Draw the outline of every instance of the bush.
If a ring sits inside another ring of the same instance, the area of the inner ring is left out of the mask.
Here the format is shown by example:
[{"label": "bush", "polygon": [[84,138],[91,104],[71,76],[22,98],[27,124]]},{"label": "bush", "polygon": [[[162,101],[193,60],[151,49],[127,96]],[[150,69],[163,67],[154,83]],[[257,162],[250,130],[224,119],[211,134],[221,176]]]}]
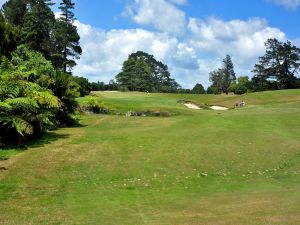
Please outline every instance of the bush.
[{"label": "bush", "polygon": [[99,97],[95,97],[89,96],[87,102],[80,106],[80,111],[83,112],[87,112],[91,113],[100,114],[100,113],[105,114],[109,113],[109,111],[100,100]]},{"label": "bush", "polygon": [[246,93],[247,91],[247,87],[243,85],[237,85],[237,86],[234,93],[238,95],[241,95]]}]

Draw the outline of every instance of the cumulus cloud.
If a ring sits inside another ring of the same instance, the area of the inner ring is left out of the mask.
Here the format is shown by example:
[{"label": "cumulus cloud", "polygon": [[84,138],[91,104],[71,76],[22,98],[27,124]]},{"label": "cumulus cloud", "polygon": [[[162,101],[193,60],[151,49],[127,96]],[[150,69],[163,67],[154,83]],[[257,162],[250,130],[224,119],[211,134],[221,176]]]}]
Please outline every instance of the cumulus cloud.
[{"label": "cumulus cloud", "polygon": [[2,5],[8,0],[0,0],[0,7],[1,9]]},{"label": "cumulus cloud", "polygon": [[291,10],[296,10],[300,5],[300,0],[269,0],[267,1],[272,2],[276,4],[284,7]]},{"label": "cumulus cloud", "polygon": [[[99,80],[107,82],[120,72],[123,61],[127,59],[128,55],[137,51],[144,51],[150,54],[153,54],[155,58],[167,64],[176,65],[172,68],[176,75],[175,70],[183,68],[197,69],[197,58],[193,49],[180,43],[176,37],[169,36],[168,34],[159,32],[153,32],[142,29],[118,30],[114,30],[106,31],[97,29],[89,25],[83,24],[75,20],[75,24],[81,37],[81,45],[83,49],[83,54],[80,60],[77,61],[78,65],[74,69],[74,74],[87,76],[91,81],[95,81]],[[184,81],[179,75],[178,79]]]},{"label": "cumulus cloud", "polygon": [[251,71],[259,56],[263,55],[265,51],[264,42],[269,38],[276,38],[282,41],[286,41],[286,37],[284,33],[278,29],[269,26],[265,20],[257,18],[250,19],[246,21],[238,20],[224,21],[214,17],[205,20],[201,20],[194,18],[190,18],[187,28],[189,31],[190,35],[183,38],[179,39],[174,34],[170,34],[158,31],[151,31],[143,29],[113,30],[108,31],[97,29],[89,25],[83,24],[78,21],[74,21],[81,37],[81,45],[83,49],[83,54],[74,70],[74,74],[87,76],[92,81],[103,81],[107,82],[120,72],[123,63],[131,53],[138,51],[144,51],[153,55],[157,59],[168,65],[172,75],[182,86],[190,88],[199,82],[207,86],[209,85],[208,78],[210,72],[218,68],[226,54],[230,54],[235,65],[237,75],[251,75]]},{"label": "cumulus cloud", "polygon": [[173,34],[183,34],[186,26],[186,22],[185,13],[176,7],[173,3],[179,4],[183,4],[187,1],[183,0],[169,0],[171,1],[163,0],[134,0],[129,3],[126,8],[125,14],[131,17],[134,22],[140,25],[152,27],[157,30],[161,32],[165,32]]},{"label": "cumulus cloud", "polygon": [[[264,44],[267,39],[272,38],[276,38],[281,41],[286,41],[286,36],[282,31],[277,28],[270,27],[265,20],[258,18],[250,19],[246,21],[240,20],[236,20],[224,21],[214,17],[212,17],[206,20],[201,20],[194,18],[190,18],[188,27],[191,32],[191,37],[186,42],[199,53],[198,58],[199,56],[200,74],[208,80],[208,72],[219,67],[221,62],[225,55],[227,54],[231,55],[238,75],[251,75],[251,71],[258,57],[265,53],[265,48]],[[215,61],[216,58],[219,62],[219,63]],[[214,58],[214,62],[210,60]]]},{"label": "cumulus cloud", "polygon": [[285,40],[286,38],[285,34],[277,28],[269,27],[265,20],[258,18],[250,19],[246,21],[238,20],[224,21],[214,17],[212,17],[207,20],[199,20],[191,17],[188,26],[193,35],[191,41],[192,45],[197,47],[199,50],[210,53],[217,54],[221,56],[225,53],[237,55],[240,59],[247,60],[255,57],[263,52],[265,48],[264,43],[268,38],[276,38],[280,40]]}]

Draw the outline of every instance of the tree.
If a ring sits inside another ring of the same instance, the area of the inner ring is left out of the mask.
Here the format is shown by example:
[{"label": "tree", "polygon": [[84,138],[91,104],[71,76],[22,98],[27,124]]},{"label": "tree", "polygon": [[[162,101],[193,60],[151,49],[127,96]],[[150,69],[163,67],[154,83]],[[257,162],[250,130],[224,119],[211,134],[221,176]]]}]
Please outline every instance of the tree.
[{"label": "tree", "polygon": [[231,83],[236,80],[236,76],[234,71],[234,67],[230,56],[228,55],[226,55],[225,59],[223,61],[223,66],[222,70],[223,74],[223,85],[222,89],[227,95],[228,93],[228,89]]},{"label": "tree", "polygon": [[52,92],[34,83],[26,81],[22,75],[22,73],[19,68],[10,63],[7,58],[3,58],[0,68],[0,144],[16,143],[17,141],[29,136],[33,136],[38,137],[48,128],[53,126],[55,122],[55,117],[54,119],[55,112],[60,106],[60,102],[58,98],[54,96]]},{"label": "tree", "polygon": [[206,94],[220,94],[221,92],[219,88],[213,85],[212,85],[208,87],[206,92],[208,93]]},{"label": "tree", "polygon": [[230,84],[236,80],[233,63],[232,64],[231,57],[228,55],[227,54],[224,60],[223,58],[223,67],[210,73],[210,80],[213,84],[212,85],[219,90],[218,91],[218,92],[222,92],[228,94]]},{"label": "tree", "polygon": [[273,39],[268,39],[265,44],[266,48],[266,52],[264,56],[259,57],[259,61],[255,66],[253,71],[255,75],[254,79],[259,80],[261,84],[266,84],[268,79],[273,79],[277,80],[279,84],[280,89],[296,88],[296,79],[297,79],[295,75],[299,72],[300,66],[300,48],[295,47],[289,40],[285,43],[280,42],[275,38]]},{"label": "tree", "polygon": [[[46,60],[44,56],[39,52],[35,52],[25,45],[19,45],[17,49],[12,52],[12,63],[17,66],[18,66],[20,70],[21,70],[23,75],[27,80],[38,83],[38,80],[43,76],[47,76],[48,81],[50,81],[50,76],[54,73],[54,69],[50,61]],[[49,86],[46,86],[42,85],[42,86],[47,88]]]},{"label": "tree", "polygon": [[55,30],[55,52],[53,55],[53,59],[54,65],[57,69],[61,69],[63,72],[67,72],[67,69],[72,69],[76,64],[75,59],[79,59],[82,52],[82,50],[79,44],[80,37],[74,24],[74,13],[72,12],[75,4],[70,0],[62,0],[59,9],[61,10],[61,14],[60,18],[56,21]]},{"label": "tree", "polygon": [[19,28],[21,28],[24,24],[25,16],[28,11],[28,5],[29,1],[27,0],[10,0],[3,4],[2,9],[4,15],[6,20],[10,23]]},{"label": "tree", "polygon": [[232,82],[229,88],[230,93],[231,92],[234,92],[236,94],[243,94],[247,92],[247,91],[252,89],[252,86],[248,76],[242,76],[238,78],[237,83],[236,82]]},{"label": "tree", "polygon": [[80,96],[79,89],[80,88],[78,84],[74,81],[72,75],[67,73],[64,73],[60,71],[55,71],[54,75],[50,78],[54,81],[50,83],[49,89],[53,91],[54,95],[58,97],[60,100],[62,104],[61,108],[56,112],[56,118],[59,123],[63,125],[72,125],[77,122],[73,119],[73,114],[74,114],[78,106],[78,104],[75,98]]},{"label": "tree", "polygon": [[22,35],[24,42],[34,50],[40,52],[48,59],[50,58],[50,54],[52,50],[51,47],[53,28],[55,21],[54,13],[52,11],[50,7],[53,3],[49,0],[32,0],[29,4],[27,13],[25,14],[24,23],[21,28]]},{"label": "tree", "polygon": [[173,79],[170,76],[167,65],[165,65],[161,62],[157,61],[153,56],[148,54],[141,51],[130,54],[128,58],[123,64],[122,71],[116,76],[116,80],[121,87],[126,88],[131,91],[138,91],[161,92],[175,92],[180,87],[178,83]]},{"label": "tree", "polygon": [[50,6],[54,4],[49,0],[8,0],[3,6],[3,12],[5,17],[9,22],[20,30],[22,41],[32,48],[33,50],[41,52],[48,60],[50,55],[51,49],[51,45],[54,23],[55,25],[55,18]]},{"label": "tree", "polygon": [[223,69],[220,69],[210,72],[209,77],[209,79],[212,83],[211,87],[213,87],[212,90],[214,90],[214,94],[219,93],[221,93],[223,89],[223,80],[224,76]]},{"label": "tree", "polygon": [[205,94],[205,90],[203,86],[201,84],[197,83],[191,91],[191,93],[196,94]]},{"label": "tree", "polygon": [[73,80],[80,86],[79,88],[80,96],[83,97],[89,94],[91,90],[91,87],[89,82],[87,78],[81,77],[76,76],[72,78],[74,79]]},{"label": "tree", "polygon": [[1,13],[0,14],[0,38],[1,36],[0,43],[0,58],[1,56],[2,55],[9,56],[10,52],[15,49],[18,44],[19,44],[20,40],[19,34],[18,30],[11,26],[5,19]]}]

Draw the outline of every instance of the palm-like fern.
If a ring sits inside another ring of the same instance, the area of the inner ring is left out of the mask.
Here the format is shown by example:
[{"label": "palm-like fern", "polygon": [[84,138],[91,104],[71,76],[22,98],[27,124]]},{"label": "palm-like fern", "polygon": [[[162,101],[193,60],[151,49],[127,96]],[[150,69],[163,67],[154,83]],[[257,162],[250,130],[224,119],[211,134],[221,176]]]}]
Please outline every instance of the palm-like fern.
[{"label": "palm-like fern", "polygon": [[52,126],[55,113],[53,112],[61,106],[59,99],[53,95],[50,91],[34,83],[29,82],[23,79],[20,72],[15,68],[5,59],[1,62],[0,71],[0,137],[7,136],[14,133],[22,136],[29,135],[36,135],[42,132],[50,126]]}]

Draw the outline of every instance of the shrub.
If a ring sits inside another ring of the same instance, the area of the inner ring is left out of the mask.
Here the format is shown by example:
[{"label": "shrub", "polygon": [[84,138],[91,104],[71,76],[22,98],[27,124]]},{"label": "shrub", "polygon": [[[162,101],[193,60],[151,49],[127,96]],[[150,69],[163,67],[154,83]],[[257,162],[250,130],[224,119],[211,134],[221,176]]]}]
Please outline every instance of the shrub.
[{"label": "shrub", "polygon": [[240,95],[245,94],[247,91],[247,87],[243,85],[237,85],[237,86],[234,93]]},{"label": "shrub", "polygon": [[89,96],[87,101],[82,105],[80,107],[80,111],[83,112],[88,112],[98,114],[103,113],[101,114],[105,114],[109,113],[109,111],[100,100],[99,97],[95,97]]}]

